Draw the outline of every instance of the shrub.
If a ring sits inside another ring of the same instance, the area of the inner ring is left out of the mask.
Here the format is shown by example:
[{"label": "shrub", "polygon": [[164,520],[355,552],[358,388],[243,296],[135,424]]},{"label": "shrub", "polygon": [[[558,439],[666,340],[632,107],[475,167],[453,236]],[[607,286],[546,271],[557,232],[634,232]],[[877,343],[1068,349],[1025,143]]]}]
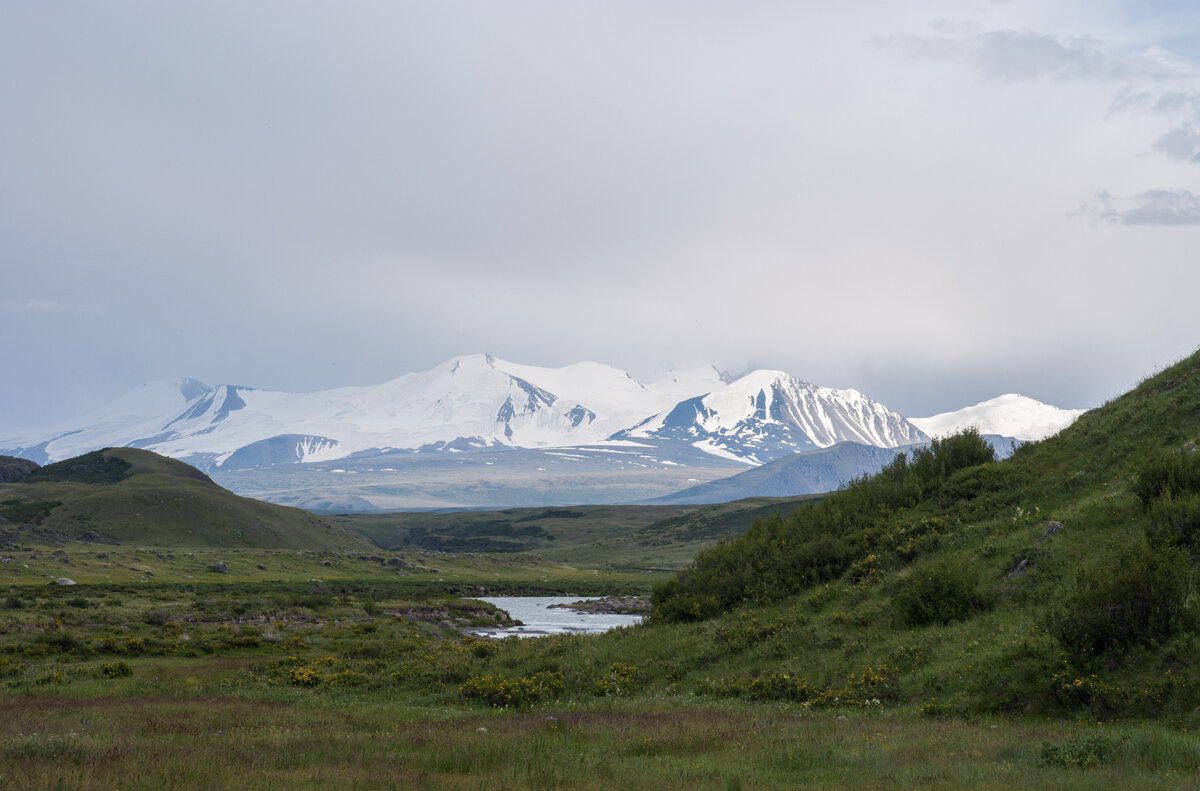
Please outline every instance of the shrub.
[{"label": "shrub", "polygon": [[1200,541],[1200,494],[1192,492],[1175,494],[1169,493],[1155,499],[1150,509],[1150,521],[1146,531],[1147,537],[1152,545],[1159,548],[1174,547],[1195,548]]},{"label": "shrub", "polygon": [[940,559],[913,568],[899,586],[893,600],[898,613],[907,625],[916,626],[962,620],[976,613],[988,610],[994,605],[995,594],[980,587],[977,572],[967,563],[950,559]]},{"label": "shrub", "polygon": [[1040,757],[1040,764],[1047,767],[1084,768],[1093,768],[1104,764],[1107,760],[1112,744],[1102,735],[1072,737],[1059,743],[1044,741],[1041,746]]},{"label": "shrub", "polygon": [[127,677],[133,675],[132,667],[127,663],[122,660],[117,662],[103,664],[101,671],[102,675],[112,678]]},{"label": "shrub", "polygon": [[636,685],[637,668],[620,662],[615,662],[610,667],[607,672],[597,678],[594,685],[594,690],[597,695],[609,697],[629,695],[634,689]]},{"label": "shrub", "polygon": [[699,554],[690,566],[669,582],[656,586],[652,596],[652,618],[668,621],[702,620],[730,610],[747,600],[762,602],[777,601],[842,575],[856,563],[855,579],[869,578],[875,566],[868,556],[879,544],[880,534],[893,524],[896,510],[909,507],[937,494],[948,478],[961,470],[994,460],[994,451],[975,430],[967,430],[914,451],[911,459],[903,453],[876,475],[860,478],[812,505],[757,521],[737,539],[723,541]]},{"label": "shrub", "polygon": [[701,693],[722,697],[736,697],[758,702],[786,701],[818,706],[832,705],[839,700],[837,693],[831,689],[813,686],[801,677],[793,673],[778,673],[770,671],[762,675],[751,678],[734,677],[701,681],[699,687]]},{"label": "shrub", "polygon": [[1186,552],[1171,548],[1156,550],[1143,538],[1139,537],[1113,546],[1094,561],[1077,572],[1073,586],[1060,603],[1046,614],[1044,624],[1049,634],[1077,658],[1111,649],[1153,644],[1172,634],[1178,627],[1184,614],[1184,604],[1192,585],[1190,561]]},{"label": "shrub", "polygon": [[544,671],[529,677],[505,678],[495,675],[476,676],[469,679],[458,688],[458,697],[464,701],[477,701],[498,707],[522,706],[544,700],[558,698],[565,690],[565,681],[561,673],[554,671]]},{"label": "shrub", "polygon": [[1144,509],[1150,510],[1157,498],[1191,494],[1200,494],[1200,452],[1170,451],[1153,458],[1142,466],[1133,487],[1134,492],[1142,501]]}]

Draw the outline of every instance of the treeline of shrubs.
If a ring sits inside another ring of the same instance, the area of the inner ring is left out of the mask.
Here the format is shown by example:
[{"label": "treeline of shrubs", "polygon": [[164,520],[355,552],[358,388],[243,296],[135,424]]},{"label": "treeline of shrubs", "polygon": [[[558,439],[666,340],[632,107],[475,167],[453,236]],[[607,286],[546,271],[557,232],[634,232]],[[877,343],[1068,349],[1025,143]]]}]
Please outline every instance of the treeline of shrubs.
[{"label": "treeline of shrubs", "polygon": [[857,479],[809,507],[758,521],[739,537],[723,541],[703,552],[680,574],[655,588],[652,598],[654,619],[664,621],[700,620],[718,615],[745,601],[765,602],[781,599],[814,585],[836,578],[879,546],[898,510],[912,507],[933,496],[959,471],[996,460],[994,451],[975,429],[968,429],[907,454],[902,453],[879,473]]}]

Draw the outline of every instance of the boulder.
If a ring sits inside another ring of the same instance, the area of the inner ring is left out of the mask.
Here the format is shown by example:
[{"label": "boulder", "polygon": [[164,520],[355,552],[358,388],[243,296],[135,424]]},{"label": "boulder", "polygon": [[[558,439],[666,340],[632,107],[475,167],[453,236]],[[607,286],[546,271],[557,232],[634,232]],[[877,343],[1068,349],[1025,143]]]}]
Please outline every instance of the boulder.
[{"label": "boulder", "polygon": [[1065,525],[1061,522],[1052,520],[1048,523],[1041,536],[1039,541],[1043,541],[1064,529]]}]

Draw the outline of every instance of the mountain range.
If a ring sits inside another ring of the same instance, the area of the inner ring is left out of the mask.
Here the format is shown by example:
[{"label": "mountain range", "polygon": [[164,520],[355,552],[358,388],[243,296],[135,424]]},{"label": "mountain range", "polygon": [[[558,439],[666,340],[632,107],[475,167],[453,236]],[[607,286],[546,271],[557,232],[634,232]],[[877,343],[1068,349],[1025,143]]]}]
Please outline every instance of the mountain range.
[{"label": "mountain range", "polygon": [[[279,502],[335,510],[375,510],[380,508],[485,506],[566,502],[616,502],[660,496],[790,456],[852,442],[869,448],[901,448],[968,424],[1009,437],[1036,439],[1069,423],[1078,413],[1010,394],[957,412],[910,420],[856,390],[819,387],[781,371],[755,370],[734,379],[710,367],[667,373],[645,383],[614,367],[586,361],[560,368],[540,368],[477,354],[455,357],[429,371],[405,375],[379,385],[339,388],[309,393],[289,393],[228,384],[211,387],[191,378],[145,384],[68,427],[0,442],[0,453],[48,463],[107,447],[143,448],[193,464],[235,491]],[[346,475],[363,474],[350,485]]]}]

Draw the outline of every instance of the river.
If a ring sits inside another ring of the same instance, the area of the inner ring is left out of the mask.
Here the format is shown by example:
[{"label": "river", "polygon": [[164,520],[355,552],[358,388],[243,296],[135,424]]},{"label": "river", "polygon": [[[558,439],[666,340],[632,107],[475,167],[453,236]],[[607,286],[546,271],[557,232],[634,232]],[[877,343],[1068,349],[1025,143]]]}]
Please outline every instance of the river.
[{"label": "river", "polygon": [[523,625],[505,628],[493,627],[480,627],[472,629],[471,633],[484,637],[499,638],[512,636],[523,637],[538,637],[553,634],[574,633],[578,634],[599,633],[620,626],[635,625],[643,619],[640,615],[582,613],[571,609],[549,609],[550,605],[569,603],[601,597],[476,597],[505,611],[515,620],[521,621]]}]

